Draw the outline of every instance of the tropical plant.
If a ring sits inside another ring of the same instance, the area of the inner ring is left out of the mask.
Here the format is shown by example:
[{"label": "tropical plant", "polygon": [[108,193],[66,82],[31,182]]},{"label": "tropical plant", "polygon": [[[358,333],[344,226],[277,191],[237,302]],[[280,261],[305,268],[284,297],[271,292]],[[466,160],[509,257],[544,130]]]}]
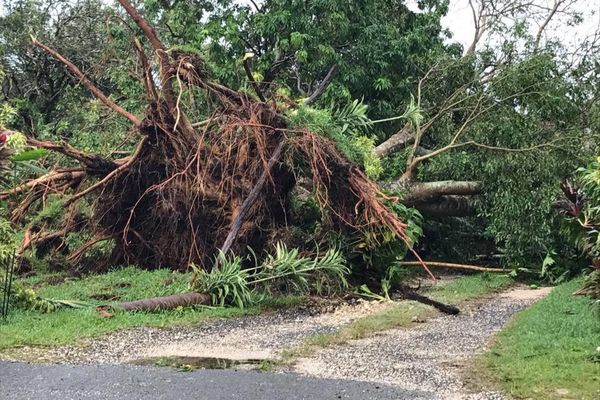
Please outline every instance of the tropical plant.
[{"label": "tropical plant", "polygon": [[600,300],[600,156],[586,167],[578,169],[576,183],[582,186],[578,188],[574,183],[567,181],[561,185],[563,197],[554,205],[563,217],[562,232],[568,240],[576,246],[585,256],[591,260],[592,268],[588,275],[583,288],[577,292],[581,294],[588,294],[595,298]]},{"label": "tropical plant", "polygon": [[339,251],[335,249],[329,249],[322,256],[318,255],[314,258],[300,256],[298,249],[288,249],[284,243],[277,243],[274,255],[269,254],[261,265],[253,268],[246,269],[242,267],[242,259],[236,255],[228,257],[220,253],[215,263],[216,267],[209,272],[192,264],[193,276],[191,286],[197,292],[210,294],[214,305],[233,305],[242,308],[251,304],[260,297],[260,293],[279,291],[283,289],[287,292],[304,294],[314,290],[332,290],[343,289],[347,287],[346,276],[350,273]]},{"label": "tropical plant", "polygon": [[[12,304],[23,309],[38,311],[44,313],[54,312],[64,308],[70,308],[77,309],[94,307],[92,303],[75,300],[66,300],[50,298],[41,296],[32,289],[24,287],[12,282],[11,291],[9,298]],[[4,292],[4,278],[0,278],[0,292]]]}]

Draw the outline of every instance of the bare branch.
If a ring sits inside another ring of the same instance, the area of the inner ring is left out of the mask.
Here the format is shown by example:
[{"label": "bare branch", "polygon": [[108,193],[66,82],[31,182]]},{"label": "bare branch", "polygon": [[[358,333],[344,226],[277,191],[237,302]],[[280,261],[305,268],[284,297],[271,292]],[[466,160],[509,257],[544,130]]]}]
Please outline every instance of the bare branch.
[{"label": "bare branch", "polygon": [[562,0],[554,0],[553,6],[548,15],[539,28],[536,37],[533,48],[534,48],[534,53],[538,51],[542,35],[547,26],[550,22],[556,13],[558,9],[558,7],[562,4]]},{"label": "bare branch", "polygon": [[260,88],[253,75],[249,65],[249,61],[248,58],[244,57],[243,64],[244,69],[248,79],[253,87],[257,95],[262,102],[266,102],[266,100],[263,94],[260,89]]},{"label": "bare branch", "polygon": [[66,66],[73,73],[77,76],[83,85],[87,88],[99,99],[111,109],[129,120],[133,124],[136,126],[140,126],[141,122],[135,115],[127,111],[110,99],[85,76],[77,66],[53,49],[45,45],[32,36],[32,41],[34,45],[40,48],[49,54],[54,58]]},{"label": "bare branch", "polygon": [[118,0],[121,6],[122,6],[144,33],[150,42],[155,51],[161,50],[166,51],[167,49],[160,40],[154,29],[130,3],[126,0]]},{"label": "bare branch", "polygon": [[133,154],[128,160],[105,176],[103,179],[84,190],[72,196],[72,197],[65,201],[64,205],[65,207],[75,202],[80,198],[105,185],[112,179],[117,176],[126,169],[131,166],[138,157],[142,150],[148,138],[146,135],[138,144]]},{"label": "bare branch", "polygon": [[337,65],[333,65],[329,70],[327,74],[316,89],[311,95],[305,102],[306,105],[312,105],[318,100],[335,76],[337,72]]}]

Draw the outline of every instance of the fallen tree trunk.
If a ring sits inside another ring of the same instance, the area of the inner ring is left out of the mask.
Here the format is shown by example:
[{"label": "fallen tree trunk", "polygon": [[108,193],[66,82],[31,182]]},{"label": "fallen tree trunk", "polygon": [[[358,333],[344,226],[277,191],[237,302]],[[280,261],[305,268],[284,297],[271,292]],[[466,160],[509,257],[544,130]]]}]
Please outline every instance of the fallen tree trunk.
[{"label": "fallen tree trunk", "polygon": [[460,313],[460,309],[455,306],[442,303],[420,294],[413,290],[405,286],[400,287],[400,291],[402,298],[419,302],[423,304],[431,306],[435,308],[444,313],[452,315],[456,315]]},{"label": "fallen tree trunk", "polygon": [[426,203],[431,202],[444,196],[455,195],[465,196],[466,195],[477,195],[481,193],[482,187],[482,183],[475,181],[450,181],[420,182],[413,182],[402,186],[408,193],[402,198],[402,202],[407,205],[415,205],[421,203]]},{"label": "fallen tree trunk", "polygon": [[441,218],[450,217],[464,217],[476,215],[476,210],[473,204],[473,198],[466,196],[456,196],[452,195],[450,196],[442,196],[429,202],[413,204],[414,207],[425,216]]},{"label": "fallen tree trunk", "polygon": [[[453,269],[458,269],[474,271],[483,272],[500,273],[504,273],[508,272],[503,268],[485,267],[474,265],[453,263],[439,262],[425,261],[427,266],[433,267],[437,267]],[[414,261],[400,261],[399,264],[409,266],[416,266],[420,265],[420,262]]]},{"label": "fallen tree trunk", "polygon": [[401,129],[401,130],[390,137],[387,140],[375,147],[375,155],[379,158],[383,158],[403,148],[409,144],[413,143],[415,139],[415,133],[410,123],[406,123]]},{"label": "fallen tree trunk", "polygon": [[142,311],[151,312],[174,309],[178,307],[186,307],[194,305],[211,305],[211,295],[204,293],[185,293],[175,295],[153,298],[134,301],[121,303],[115,307],[127,311]]}]

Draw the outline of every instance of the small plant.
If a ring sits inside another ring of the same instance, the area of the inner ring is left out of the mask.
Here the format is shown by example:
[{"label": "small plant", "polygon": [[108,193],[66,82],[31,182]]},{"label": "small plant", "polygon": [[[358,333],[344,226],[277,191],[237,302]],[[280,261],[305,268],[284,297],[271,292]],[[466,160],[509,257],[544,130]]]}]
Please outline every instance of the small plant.
[{"label": "small plant", "polygon": [[307,293],[316,287],[320,290],[335,290],[348,287],[346,276],[350,273],[341,254],[337,249],[329,249],[323,256],[312,259],[300,256],[298,249],[289,249],[280,241],[276,246],[276,251],[274,255],[268,255],[263,264],[254,268],[242,269],[242,260],[239,256],[228,257],[222,253],[218,255],[216,267],[209,273],[194,265],[192,267],[194,274],[191,285],[194,290],[211,295],[212,303],[216,305],[233,305],[242,308],[250,304],[260,298],[260,293],[270,292],[284,288],[288,292]]},{"label": "small plant", "polygon": [[[22,287],[19,285],[13,284],[11,288],[11,293],[10,300],[15,306],[25,309],[37,311],[44,313],[54,312],[63,308],[86,308],[91,307],[94,305],[84,301],[56,299],[43,297],[37,294],[33,289]],[[4,292],[4,279],[0,279],[0,291]]]}]

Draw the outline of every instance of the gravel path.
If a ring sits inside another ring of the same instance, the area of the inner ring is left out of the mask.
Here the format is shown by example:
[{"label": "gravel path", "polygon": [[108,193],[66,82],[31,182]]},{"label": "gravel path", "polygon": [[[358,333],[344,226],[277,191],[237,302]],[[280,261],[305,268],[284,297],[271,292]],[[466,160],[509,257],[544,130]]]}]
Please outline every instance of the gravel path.
[{"label": "gravel path", "polygon": [[434,399],[453,400],[464,399],[501,400],[505,398],[501,393],[488,392],[471,394],[467,393],[460,376],[461,365],[469,358],[482,352],[492,335],[496,332],[516,313],[522,310],[547,293],[547,288],[535,290],[523,289],[513,289],[489,300],[485,303],[464,311],[459,316],[441,316],[417,327],[391,330],[370,338],[354,341],[347,345],[325,349],[311,358],[299,360],[295,368],[297,372],[313,376],[381,383],[395,386],[407,390],[420,390],[430,394]]},{"label": "gravel path", "polygon": [[354,304],[344,304],[338,307],[332,312],[318,313],[312,308],[280,310],[262,315],[220,320],[195,326],[185,326],[166,329],[147,327],[117,332],[97,339],[88,340],[77,346],[65,346],[53,349],[24,347],[0,354],[0,360],[15,361],[62,363],[79,364],[121,364],[152,357],[172,356],[229,358],[233,360],[275,358],[280,351],[297,345],[312,335],[337,331],[339,327],[368,314],[382,310],[391,304],[359,301]]}]

